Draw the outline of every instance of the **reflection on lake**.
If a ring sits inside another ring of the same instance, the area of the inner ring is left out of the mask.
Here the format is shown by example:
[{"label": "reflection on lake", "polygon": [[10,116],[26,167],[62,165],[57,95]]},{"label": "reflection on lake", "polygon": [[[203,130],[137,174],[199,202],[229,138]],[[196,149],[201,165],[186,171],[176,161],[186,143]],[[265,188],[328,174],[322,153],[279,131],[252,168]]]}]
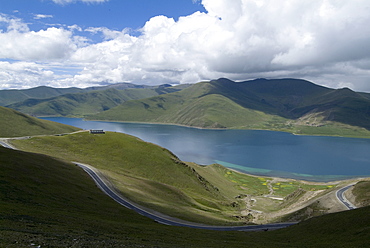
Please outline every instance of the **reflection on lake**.
[{"label": "reflection on lake", "polygon": [[181,160],[194,162],[205,165],[214,163],[218,163],[243,172],[260,175],[287,177],[299,179],[326,181],[362,176],[370,176],[370,139],[310,136],[298,136],[287,133],[268,131],[236,130],[210,130],[190,128],[180,126],[168,125],[124,123],[93,121],[86,121],[76,118],[51,117],[42,118],[86,129],[100,129],[125,133],[139,137],[143,140],[157,144],[168,149],[178,156]]}]

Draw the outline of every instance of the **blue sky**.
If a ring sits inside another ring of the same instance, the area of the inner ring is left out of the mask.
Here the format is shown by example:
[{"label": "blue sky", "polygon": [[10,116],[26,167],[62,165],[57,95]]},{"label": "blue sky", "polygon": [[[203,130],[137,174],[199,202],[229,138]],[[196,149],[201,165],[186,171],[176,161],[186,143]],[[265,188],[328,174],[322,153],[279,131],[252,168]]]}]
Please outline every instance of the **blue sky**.
[{"label": "blue sky", "polygon": [[4,0],[0,2],[0,12],[12,16],[19,18],[26,22],[32,30],[38,30],[47,28],[51,25],[63,25],[67,26],[78,25],[82,28],[95,27],[104,27],[114,30],[121,30],[127,28],[131,29],[133,33],[138,29],[142,28],[147,21],[151,18],[159,15],[163,15],[172,18],[177,19],[181,16],[186,16],[198,11],[206,12],[204,8],[199,2],[194,2],[190,0],[111,0],[106,2],[90,3],[86,3],[79,1],[61,4],[46,0]]},{"label": "blue sky", "polygon": [[0,89],[19,88],[27,88],[43,85],[58,87],[85,87],[104,84],[124,82],[153,85],[168,83],[196,83],[200,81],[224,77],[237,81],[259,78],[303,78],[318,84],[334,88],[348,87],[357,91],[370,92],[370,0],[319,0],[311,1],[289,0],[107,0],[0,0]]}]

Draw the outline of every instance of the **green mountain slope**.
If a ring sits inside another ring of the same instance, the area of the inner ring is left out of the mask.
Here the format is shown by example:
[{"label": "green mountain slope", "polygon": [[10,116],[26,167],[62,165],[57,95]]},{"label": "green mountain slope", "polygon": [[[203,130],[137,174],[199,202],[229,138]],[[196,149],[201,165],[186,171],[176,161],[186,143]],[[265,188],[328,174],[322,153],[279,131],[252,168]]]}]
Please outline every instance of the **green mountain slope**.
[{"label": "green mountain slope", "polygon": [[[284,119],[277,116],[269,115],[257,110],[245,108],[223,94],[217,94],[215,91],[216,87],[210,83],[204,82],[192,86],[182,91],[151,98],[127,102],[108,111],[103,112],[87,118],[94,119],[114,120],[123,121],[154,122],[163,123],[169,123],[208,128],[236,128],[251,127],[257,123],[263,123],[267,125],[278,120],[282,121]],[[224,93],[226,91],[219,91]]]},{"label": "green mountain slope", "polygon": [[[21,112],[36,116],[83,116],[89,114],[93,114],[107,110],[129,100],[146,98],[174,91],[177,90],[170,87],[144,88],[129,88],[122,90],[118,90],[113,87],[102,87],[108,89],[95,91],[89,91],[81,93],[69,94],[65,94],[56,97],[43,99],[38,99],[30,98],[24,101],[8,105],[7,107],[12,108]],[[117,84],[115,87],[119,87]]]},{"label": "green mountain slope", "polygon": [[44,135],[66,133],[73,132],[79,130],[78,128],[62,124],[44,120],[41,120],[24,114],[9,108],[0,107],[0,137],[17,137],[37,135]]},{"label": "green mountain slope", "polygon": [[370,130],[370,94],[354,92],[348,89],[331,89],[316,85],[308,81],[295,79],[259,79],[243,82],[236,82],[226,79],[220,79],[207,82],[201,82],[179,92],[141,100],[127,102],[108,111],[103,112],[87,118],[99,120],[106,120],[169,123],[200,127],[264,129],[279,130],[305,134],[322,134],[352,136],[370,136],[366,129]]},{"label": "green mountain slope", "polygon": [[[92,135],[87,132],[82,132],[71,135],[42,137],[19,141],[13,141],[17,148],[33,152],[42,153],[71,161],[75,161],[92,165],[104,173],[125,196],[140,204],[175,217],[196,221],[223,223],[232,223],[236,221],[232,216],[240,210],[231,205],[236,200],[230,195],[225,195],[189,166],[181,161],[169,151],[153,144],[142,141],[135,137],[119,133],[108,132],[103,135]],[[238,191],[234,189],[234,195],[239,195]]]},{"label": "green mountain slope", "polygon": [[[270,190],[272,178],[257,177],[231,171],[220,165],[201,166],[193,163],[184,163],[167,150],[152,144],[140,140],[134,137],[119,133],[107,132],[103,135],[94,135],[87,132],[79,132],[74,134],[59,136],[37,137],[25,140],[10,140],[11,144],[20,149],[32,152],[45,154],[62,159],[90,164],[96,168],[109,179],[110,183],[130,199],[142,205],[168,215],[196,222],[227,225],[231,223],[238,224],[251,223],[263,223],[275,221],[287,213],[282,209],[290,205],[292,201],[284,202],[284,206],[268,196],[272,194],[283,199],[297,190],[315,192],[323,195],[334,189],[332,184],[315,184],[275,179],[274,192]],[[255,207],[257,215],[246,211],[246,195],[253,198],[258,202],[265,202]],[[324,214],[331,208],[318,208],[309,216],[315,216]],[[270,211],[275,213],[273,219],[269,216]]]},{"label": "green mountain slope", "polygon": [[225,232],[166,226],[155,222],[119,205],[103,193],[86,173],[76,166],[42,155],[12,150],[0,147],[0,247],[147,247],[294,247],[366,247],[370,238],[370,231],[368,223],[370,222],[369,207],[327,215],[309,220],[283,230],[263,232]]}]

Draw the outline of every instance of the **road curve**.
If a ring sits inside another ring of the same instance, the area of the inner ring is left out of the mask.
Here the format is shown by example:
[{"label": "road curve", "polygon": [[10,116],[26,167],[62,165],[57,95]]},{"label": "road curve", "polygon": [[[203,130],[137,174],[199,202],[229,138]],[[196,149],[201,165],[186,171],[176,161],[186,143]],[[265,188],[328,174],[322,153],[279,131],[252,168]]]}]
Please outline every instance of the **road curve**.
[{"label": "road curve", "polygon": [[336,196],[339,201],[347,207],[347,209],[352,210],[352,209],[356,209],[356,207],[349,201],[348,201],[344,195],[344,192],[349,189],[349,188],[353,186],[353,184],[349,185],[340,189],[336,192]]},{"label": "road curve", "polygon": [[146,210],[124,198],[120,196],[116,193],[108,186],[104,182],[101,178],[90,166],[75,162],[74,163],[83,169],[90,175],[98,186],[102,191],[113,199],[120,204],[128,208],[133,210],[142,215],[152,219],[157,222],[162,224],[174,226],[178,226],[194,228],[211,230],[228,231],[264,231],[278,229],[287,227],[297,223],[298,222],[290,223],[280,223],[260,225],[242,226],[212,226],[195,223],[186,222],[181,220],[177,221],[170,217],[167,217],[163,215],[155,214]]},{"label": "road curve", "polygon": [[6,139],[0,139],[0,145],[7,148],[16,150],[16,148],[12,146],[8,143],[7,144]]}]

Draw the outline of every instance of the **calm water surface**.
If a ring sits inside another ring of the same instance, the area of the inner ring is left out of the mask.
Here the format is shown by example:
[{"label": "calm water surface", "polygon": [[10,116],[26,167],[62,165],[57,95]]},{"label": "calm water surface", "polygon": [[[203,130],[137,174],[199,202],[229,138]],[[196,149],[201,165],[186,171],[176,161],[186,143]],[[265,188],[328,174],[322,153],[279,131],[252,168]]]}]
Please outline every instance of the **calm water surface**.
[{"label": "calm water surface", "polygon": [[125,133],[139,137],[143,140],[157,144],[170,150],[182,160],[206,165],[216,163],[244,172],[258,175],[286,177],[316,181],[326,181],[364,176],[370,176],[370,139],[363,139],[313,136],[298,136],[287,133],[270,131],[232,130],[208,130],[169,125],[122,123],[94,121],[86,121],[76,118],[52,117],[48,118],[42,118],[86,129],[101,129]]}]

